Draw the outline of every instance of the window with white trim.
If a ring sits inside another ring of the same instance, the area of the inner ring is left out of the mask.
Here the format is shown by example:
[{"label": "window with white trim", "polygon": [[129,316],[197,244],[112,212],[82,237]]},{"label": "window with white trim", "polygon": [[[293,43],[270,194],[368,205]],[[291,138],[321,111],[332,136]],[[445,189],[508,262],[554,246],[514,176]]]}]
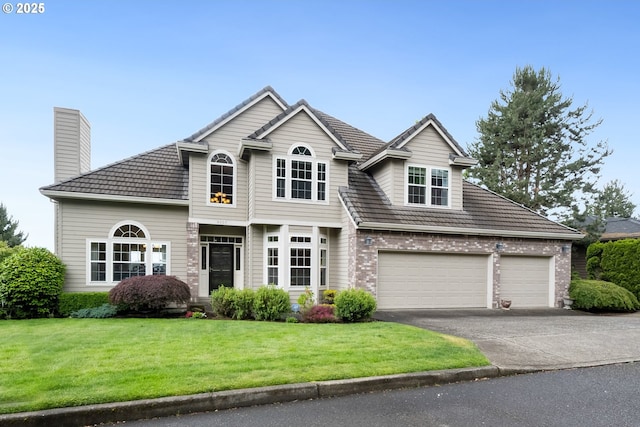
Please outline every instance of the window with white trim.
[{"label": "window with white trim", "polygon": [[267,284],[273,284],[278,285],[279,281],[279,257],[278,259],[279,251],[279,236],[275,235],[269,235],[267,238]]},{"label": "window with white trim", "polygon": [[406,171],[406,203],[409,205],[419,205],[435,207],[450,207],[450,169],[424,166],[408,165]]},{"label": "window with white trim", "polygon": [[170,243],[164,242],[152,241],[142,225],[126,222],[115,227],[107,239],[87,239],[88,260],[87,271],[87,278],[90,283],[116,283],[129,277],[147,275],[164,275],[169,274],[169,263]]},{"label": "window with white trim", "polygon": [[274,163],[274,198],[278,200],[288,200],[316,202],[325,202],[327,198],[328,168],[328,164],[317,160],[312,150],[308,147],[304,145],[296,145],[291,148],[289,155],[285,157],[276,157]]},{"label": "window with white trim", "polygon": [[266,277],[268,283],[280,284],[279,279],[281,274],[288,272],[288,285],[292,287],[303,287],[313,285],[326,286],[328,278],[328,248],[326,235],[321,236],[317,245],[316,260],[314,256],[312,237],[308,235],[301,235],[293,234],[288,236],[284,246],[280,246],[279,236],[275,234],[268,234],[266,238],[265,255]]},{"label": "window with white trim", "polygon": [[235,168],[235,162],[231,155],[221,152],[214,152],[211,157],[209,163],[209,204],[234,205]]}]

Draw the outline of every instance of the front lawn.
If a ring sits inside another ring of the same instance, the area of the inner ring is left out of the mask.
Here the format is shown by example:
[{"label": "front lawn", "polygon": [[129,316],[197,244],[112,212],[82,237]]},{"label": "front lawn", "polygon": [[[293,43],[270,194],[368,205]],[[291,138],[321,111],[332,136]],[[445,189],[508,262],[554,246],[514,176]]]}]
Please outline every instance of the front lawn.
[{"label": "front lawn", "polygon": [[348,324],[299,324],[239,321],[219,321],[184,319],[38,319],[40,320],[0,321],[0,414],[72,406],[272,385],[488,365],[488,361],[469,341],[399,324],[379,322]]}]

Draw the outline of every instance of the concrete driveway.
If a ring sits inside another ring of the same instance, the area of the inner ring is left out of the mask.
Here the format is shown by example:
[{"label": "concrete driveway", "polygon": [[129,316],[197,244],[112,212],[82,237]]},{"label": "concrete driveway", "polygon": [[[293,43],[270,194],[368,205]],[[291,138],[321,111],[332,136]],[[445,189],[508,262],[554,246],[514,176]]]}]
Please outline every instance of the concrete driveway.
[{"label": "concrete driveway", "polygon": [[474,309],[470,310],[422,310],[378,311],[374,316],[377,320],[397,322],[452,335],[463,337],[473,341],[495,366],[505,369],[559,369],[636,361],[640,361],[640,313],[608,315],[599,315],[563,309],[541,309],[537,310],[521,309],[503,310]]}]

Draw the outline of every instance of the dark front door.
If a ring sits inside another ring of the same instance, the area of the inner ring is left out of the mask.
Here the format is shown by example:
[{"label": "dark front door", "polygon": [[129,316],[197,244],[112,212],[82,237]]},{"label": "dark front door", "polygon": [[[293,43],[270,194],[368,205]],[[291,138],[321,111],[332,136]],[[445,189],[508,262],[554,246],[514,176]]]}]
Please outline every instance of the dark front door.
[{"label": "dark front door", "polygon": [[209,263],[209,292],[219,288],[220,284],[226,287],[233,287],[234,265],[234,245],[230,244],[209,244],[209,251],[210,256]]}]

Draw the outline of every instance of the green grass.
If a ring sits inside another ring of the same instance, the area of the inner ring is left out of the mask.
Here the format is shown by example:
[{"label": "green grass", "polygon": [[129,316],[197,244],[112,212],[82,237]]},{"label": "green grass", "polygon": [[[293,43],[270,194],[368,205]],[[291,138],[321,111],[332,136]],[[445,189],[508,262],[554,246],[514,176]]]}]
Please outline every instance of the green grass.
[{"label": "green grass", "polygon": [[72,406],[291,383],[349,378],[487,365],[488,361],[470,341],[399,324],[379,322],[348,324],[297,324],[239,321],[219,321],[184,319],[41,319],[20,321],[0,321],[0,414]]}]

